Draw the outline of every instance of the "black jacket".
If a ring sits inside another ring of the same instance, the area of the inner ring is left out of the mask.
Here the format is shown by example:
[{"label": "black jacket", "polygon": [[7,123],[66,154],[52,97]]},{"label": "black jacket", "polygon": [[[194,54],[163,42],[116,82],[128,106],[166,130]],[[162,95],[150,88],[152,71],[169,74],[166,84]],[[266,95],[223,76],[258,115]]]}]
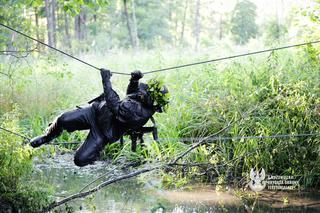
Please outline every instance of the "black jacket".
[{"label": "black jacket", "polygon": [[97,121],[100,129],[106,138],[108,143],[114,142],[120,139],[121,136],[129,130],[137,129],[145,125],[155,112],[152,106],[153,104],[150,96],[147,90],[148,86],[147,85],[131,79],[129,84],[127,88],[127,96],[122,100],[120,100],[119,96],[112,88],[111,84],[110,79],[102,79],[103,84],[104,92],[100,97],[105,98],[99,104],[97,108]]}]

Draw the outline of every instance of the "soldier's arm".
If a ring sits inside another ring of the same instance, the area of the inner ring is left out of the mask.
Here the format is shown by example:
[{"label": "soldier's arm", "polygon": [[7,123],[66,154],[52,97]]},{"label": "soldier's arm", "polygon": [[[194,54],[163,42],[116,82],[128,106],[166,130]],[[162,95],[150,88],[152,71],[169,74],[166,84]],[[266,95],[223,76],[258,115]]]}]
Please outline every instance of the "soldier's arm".
[{"label": "soldier's arm", "polygon": [[139,71],[135,71],[131,73],[131,76],[130,81],[127,88],[127,94],[129,94],[137,92],[139,89],[139,81],[143,76],[143,74]]},{"label": "soldier's arm", "polygon": [[120,103],[120,99],[117,93],[113,90],[110,79],[111,77],[111,73],[110,71],[105,69],[101,69],[100,71],[102,79],[104,94],[104,96],[106,103],[112,112],[116,115],[117,115]]}]

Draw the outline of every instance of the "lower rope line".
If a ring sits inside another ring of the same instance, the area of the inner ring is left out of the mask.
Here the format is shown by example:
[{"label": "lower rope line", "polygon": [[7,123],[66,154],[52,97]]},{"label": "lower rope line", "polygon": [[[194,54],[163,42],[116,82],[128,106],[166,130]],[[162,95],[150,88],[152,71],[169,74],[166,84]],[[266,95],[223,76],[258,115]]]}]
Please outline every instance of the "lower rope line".
[{"label": "lower rope line", "polygon": [[28,141],[28,143],[31,139],[30,138],[25,136],[21,134],[10,130],[0,126],[0,129],[7,132],[22,138]]},{"label": "lower rope line", "polygon": [[[284,138],[292,138],[303,137],[316,136],[320,136],[320,133],[316,132],[317,133],[311,133],[291,134],[285,134],[265,135],[261,135],[259,136],[255,135],[245,136],[215,137],[200,137],[180,138],[161,138],[157,141],[166,141],[171,140],[185,142],[191,142],[196,141],[203,140],[207,142],[221,141],[226,140],[230,140],[259,139],[263,139]],[[27,140],[28,142],[32,139],[21,134],[0,126],[0,129],[7,132],[11,134],[13,134]],[[55,142],[50,144],[53,145],[61,145],[66,144],[64,145],[78,144],[83,143],[79,141],[75,141],[77,142]]]},{"label": "lower rope line", "polygon": [[[267,135],[255,136],[257,135],[246,136],[242,136],[224,137],[212,137],[206,138],[205,142],[206,141],[211,142],[215,141],[232,140],[252,139],[261,139],[280,138],[301,137],[314,136],[320,136],[320,133],[304,133],[300,134],[283,134]],[[204,138],[198,137],[194,137],[192,138],[174,138],[160,139],[163,140],[178,140],[183,142],[187,142],[200,140]]]}]

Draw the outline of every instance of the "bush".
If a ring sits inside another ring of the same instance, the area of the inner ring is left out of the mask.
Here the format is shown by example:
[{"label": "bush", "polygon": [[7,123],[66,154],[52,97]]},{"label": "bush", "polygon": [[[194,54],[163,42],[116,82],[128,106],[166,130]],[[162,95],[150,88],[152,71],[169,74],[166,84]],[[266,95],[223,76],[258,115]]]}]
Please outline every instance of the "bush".
[{"label": "bush", "polygon": [[[49,197],[52,193],[49,187],[41,182],[32,180],[33,164],[33,158],[40,155],[42,151],[37,151],[33,149],[28,145],[24,145],[22,139],[14,135],[1,131],[0,132],[0,203],[0,208],[5,211],[12,211],[16,212],[20,211],[25,212],[33,212],[38,210],[49,202]],[[9,113],[4,114],[1,120],[2,126],[15,132],[22,132],[18,125],[19,117],[19,112],[15,106],[15,109]],[[4,206],[1,206],[2,202]]]}]

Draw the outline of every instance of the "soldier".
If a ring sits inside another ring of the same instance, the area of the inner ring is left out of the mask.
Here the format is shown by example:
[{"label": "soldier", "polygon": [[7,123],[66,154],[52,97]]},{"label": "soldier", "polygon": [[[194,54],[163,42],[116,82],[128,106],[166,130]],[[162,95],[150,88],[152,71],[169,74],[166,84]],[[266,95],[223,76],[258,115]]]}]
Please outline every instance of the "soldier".
[{"label": "soldier", "polygon": [[129,130],[134,130],[140,128],[145,125],[155,112],[163,112],[168,103],[168,89],[156,79],[152,79],[146,84],[138,82],[144,75],[139,71],[132,72],[130,82],[127,88],[127,95],[122,101],[116,92],[112,88],[110,79],[112,74],[109,70],[100,69],[104,92],[98,97],[89,102],[90,106],[66,112],[57,117],[49,127],[46,133],[31,140],[31,147],[38,147],[44,144],[48,143],[61,134],[63,130],[70,132],[78,130],[91,130],[83,144],[77,149],[74,159],[74,163],[78,166],[84,166],[93,163],[99,156],[99,154],[106,144],[115,142]]}]

